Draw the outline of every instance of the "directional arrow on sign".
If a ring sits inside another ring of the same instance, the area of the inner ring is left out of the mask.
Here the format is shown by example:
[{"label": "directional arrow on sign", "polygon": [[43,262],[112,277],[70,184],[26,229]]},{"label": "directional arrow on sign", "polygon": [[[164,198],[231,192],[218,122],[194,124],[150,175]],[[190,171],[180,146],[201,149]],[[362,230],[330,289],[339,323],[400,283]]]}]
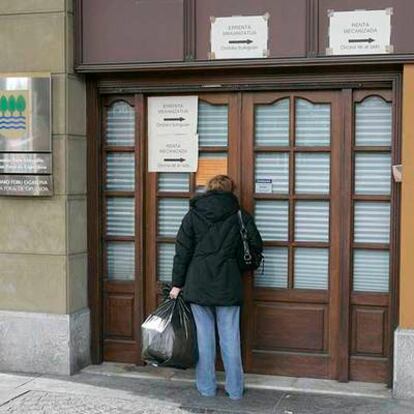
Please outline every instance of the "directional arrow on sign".
[{"label": "directional arrow on sign", "polygon": [[229,40],[228,43],[231,44],[249,44],[253,43],[253,40],[249,39],[245,39],[247,40]]},{"label": "directional arrow on sign", "polygon": [[351,43],[371,43],[375,41],[375,39],[369,38],[367,39],[349,39],[348,42]]},{"label": "directional arrow on sign", "polygon": [[167,162],[183,162],[187,160],[183,158],[182,158],[164,158],[164,161]]},{"label": "directional arrow on sign", "polygon": [[181,122],[185,120],[185,118],[181,117],[177,118],[164,118],[164,121],[179,121]]}]

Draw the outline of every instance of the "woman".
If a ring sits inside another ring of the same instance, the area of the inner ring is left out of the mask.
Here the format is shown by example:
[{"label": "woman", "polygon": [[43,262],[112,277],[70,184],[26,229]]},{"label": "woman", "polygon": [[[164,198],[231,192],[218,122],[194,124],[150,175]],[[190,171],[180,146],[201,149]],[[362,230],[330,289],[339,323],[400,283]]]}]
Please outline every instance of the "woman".
[{"label": "woman", "polygon": [[[240,225],[237,213],[240,208],[237,197],[233,194],[234,183],[228,176],[218,175],[208,182],[206,193],[195,197],[190,202],[190,210],[183,219],[176,241],[176,253],[174,258],[172,288],[169,297],[176,298],[182,289],[184,299],[190,303],[196,323],[199,357],[196,367],[196,382],[198,391],[204,396],[212,396],[216,395],[215,356],[216,344],[215,333],[215,323],[217,323],[221,353],[226,375],[225,389],[230,398],[235,400],[242,398],[244,386],[240,344],[240,306],[242,302],[242,273],[239,268],[238,261],[242,247],[240,233]],[[251,216],[243,211],[243,218],[252,246],[262,252],[262,240]]]}]

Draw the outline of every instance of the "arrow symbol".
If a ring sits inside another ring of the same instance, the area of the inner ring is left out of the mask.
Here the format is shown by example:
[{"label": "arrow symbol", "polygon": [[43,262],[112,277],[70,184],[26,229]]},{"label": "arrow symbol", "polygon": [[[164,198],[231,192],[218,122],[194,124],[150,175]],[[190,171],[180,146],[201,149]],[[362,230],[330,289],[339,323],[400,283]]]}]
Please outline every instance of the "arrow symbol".
[{"label": "arrow symbol", "polygon": [[164,121],[179,121],[181,122],[185,120],[185,118],[181,117],[177,118],[164,118]]},{"label": "arrow symbol", "polygon": [[229,40],[228,44],[250,44],[254,42],[250,39],[245,39],[247,40]]},{"label": "arrow symbol", "polygon": [[164,158],[164,161],[167,162],[183,162],[186,160],[183,158]]},{"label": "arrow symbol", "polygon": [[349,39],[348,42],[351,43],[371,43],[375,41],[375,39],[371,38],[367,38],[369,39]]}]

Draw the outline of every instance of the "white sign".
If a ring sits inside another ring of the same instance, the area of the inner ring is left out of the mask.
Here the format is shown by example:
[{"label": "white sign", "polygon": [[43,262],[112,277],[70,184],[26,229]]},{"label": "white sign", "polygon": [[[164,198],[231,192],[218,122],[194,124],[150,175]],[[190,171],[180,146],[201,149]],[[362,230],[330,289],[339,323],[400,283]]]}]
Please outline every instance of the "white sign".
[{"label": "white sign", "polygon": [[197,171],[198,155],[197,117],[198,109],[198,96],[169,96],[167,97],[152,97],[148,98],[148,170],[151,172],[193,172]]},{"label": "white sign", "polygon": [[262,16],[244,16],[222,17],[211,17],[211,46],[210,59],[233,59],[262,58],[268,56],[268,27],[269,13]]},{"label": "white sign", "polygon": [[330,11],[328,13],[330,21],[329,26],[329,47],[327,50],[327,55],[347,55],[392,53],[393,49],[390,44],[391,34],[391,22],[392,8],[382,10],[367,10],[345,11],[338,12]]},{"label": "white sign", "polygon": [[272,179],[256,179],[255,184],[255,193],[272,193]]}]

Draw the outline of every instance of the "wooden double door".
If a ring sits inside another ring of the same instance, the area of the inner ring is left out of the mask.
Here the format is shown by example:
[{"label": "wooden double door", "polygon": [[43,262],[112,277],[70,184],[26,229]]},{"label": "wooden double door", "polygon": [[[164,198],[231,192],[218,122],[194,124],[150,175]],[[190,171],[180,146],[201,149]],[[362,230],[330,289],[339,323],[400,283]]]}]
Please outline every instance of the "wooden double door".
[{"label": "wooden double door", "polygon": [[393,322],[393,292],[396,264],[397,198],[391,176],[391,165],[397,159],[392,94],[389,90],[345,90],[200,94],[198,115],[199,167],[197,173],[147,173],[146,95],[106,96],[102,98],[101,136],[96,145],[96,155],[99,159],[96,231],[97,241],[92,288],[102,293],[101,313],[95,316],[95,324],[101,335],[94,345],[101,350],[101,360],[140,363],[140,323],[159,301],[161,283],[170,281],[175,238],[181,220],[188,208],[189,199],[201,191],[209,174],[227,172],[235,181],[242,206],[253,214],[264,241],[264,269],[244,277],[245,297],[242,313],[242,344],[245,371],[276,375],[386,382],[390,376],[391,337]]}]

